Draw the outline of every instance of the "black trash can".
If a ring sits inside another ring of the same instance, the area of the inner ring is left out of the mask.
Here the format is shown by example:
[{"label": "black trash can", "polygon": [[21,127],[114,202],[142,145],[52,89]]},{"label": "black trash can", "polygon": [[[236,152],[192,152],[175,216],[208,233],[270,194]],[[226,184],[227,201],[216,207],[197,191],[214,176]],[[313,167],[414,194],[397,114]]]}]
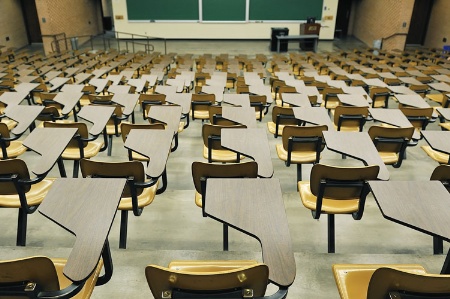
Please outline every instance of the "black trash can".
[{"label": "black trash can", "polygon": [[[272,27],[271,30],[271,37],[270,50],[276,52],[277,50],[277,40],[276,36],[279,35],[286,35],[286,37],[289,33],[289,28],[278,28]],[[280,52],[287,52],[288,48],[288,41],[286,40],[281,40],[280,43]]]}]

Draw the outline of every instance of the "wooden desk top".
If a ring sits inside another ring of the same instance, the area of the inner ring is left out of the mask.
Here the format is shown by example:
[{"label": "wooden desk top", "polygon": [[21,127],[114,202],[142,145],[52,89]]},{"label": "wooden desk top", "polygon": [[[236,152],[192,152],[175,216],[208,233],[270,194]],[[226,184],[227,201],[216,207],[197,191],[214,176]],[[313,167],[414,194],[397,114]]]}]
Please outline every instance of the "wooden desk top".
[{"label": "wooden desk top", "polygon": [[165,94],[166,96],[170,94],[177,93],[177,88],[176,86],[164,85],[157,85],[155,89],[155,91],[156,93]]},{"label": "wooden desk top", "polygon": [[418,70],[406,70],[407,73],[412,76],[417,77],[426,77],[427,75]]},{"label": "wooden desk top", "polygon": [[256,128],[255,108],[253,107],[237,107],[223,106],[222,109],[222,117],[229,120],[245,125],[248,128]]},{"label": "wooden desk top", "polygon": [[450,194],[440,181],[369,181],[371,190],[383,216],[387,219],[396,222],[400,224],[425,233],[443,238],[448,242],[450,241],[450,217],[448,217],[448,208],[450,204]]},{"label": "wooden desk top", "polygon": [[188,114],[190,112],[191,106],[191,102],[192,94],[188,93],[172,93],[174,94],[170,94],[166,95],[166,101],[170,103],[172,103],[181,106],[183,115],[184,114]]},{"label": "wooden desk top", "polygon": [[380,168],[378,176],[378,179],[383,180],[389,180],[390,175],[388,170],[375,147],[367,132],[346,132],[328,131],[324,131],[323,135],[328,149],[351,157],[361,161],[366,165],[378,165]]},{"label": "wooden desk top", "polygon": [[28,67],[19,69],[16,73],[19,77],[23,77],[32,76],[30,75],[36,71],[36,70],[32,68],[28,68],[29,66]]},{"label": "wooden desk top", "polygon": [[279,179],[208,179],[205,198],[205,212],[211,217],[238,229],[256,238],[261,244],[264,263],[269,266],[269,278],[273,283],[283,286],[290,286],[295,279],[296,269],[291,240]]},{"label": "wooden desk top", "polygon": [[38,209],[41,214],[53,221],[76,236],[76,240],[72,250],[63,271],[66,276],[73,281],[81,281],[88,277],[96,266],[100,258],[105,241],[108,235],[117,210],[126,180],[118,178],[113,179],[99,178],[92,179],[86,178],[62,178],[56,180],[52,185],[44,200]]},{"label": "wooden desk top", "polygon": [[132,114],[139,98],[139,94],[132,94],[124,93],[126,94],[121,94],[115,93],[117,94],[114,94],[111,100],[112,101],[124,107],[123,114],[127,116]]},{"label": "wooden desk top", "polygon": [[70,67],[72,68],[68,68],[64,70],[65,76],[66,78],[74,76],[78,71],[79,73],[80,68],[76,67]]},{"label": "wooden desk top", "polygon": [[113,75],[109,74],[106,78],[106,79],[111,81],[112,83],[110,84],[115,85],[116,85],[120,84],[122,80],[124,77],[121,75]]},{"label": "wooden desk top", "polygon": [[106,125],[106,124],[111,117],[114,112],[115,107],[111,106],[91,105],[87,105],[89,106],[85,106],[79,111],[78,116],[94,124],[90,129],[89,133],[94,136],[97,136],[101,134]]},{"label": "wooden desk top", "polygon": [[294,114],[295,118],[308,123],[316,125],[327,125],[328,130],[336,130],[328,114],[327,110],[323,107],[293,107]]},{"label": "wooden desk top", "polygon": [[[369,108],[369,112],[374,120],[394,126],[403,128],[408,127],[412,127],[412,125],[407,118],[401,111],[400,109],[395,109],[375,108]],[[420,134],[416,129],[413,134],[412,138],[416,140],[420,139]]]},{"label": "wooden desk top", "polygon": [[396,76],[390,72],[379,72],[377,73],[379,77],[387,79],[395,79],[398,77]]},{"label": "wooden desk top", "polygon": [[108,90],[108,92],[116,94],[128,94],[130,92],[131,86],[127,85],[110,85],[107,90]]},{"label": "wooden desk top", "polygon": [[302,88],[306,86],[303,80],[299,80],[295,79],[291,78],[293,79],[286,79],[284,80],[286,85],[289,86],[295,87],[297,91]]},{"label": "wooden desk top", "polygon": [[370,102],[372,101],[367,93],[362,86],[345,86],[341,89],[347,94],[363,95],[368,101],[370,98]]},{"label": "wooden desk top", "polygon": [[61,92],[73,92],[80,93],[82,92],[85,85],[79,84],[66,84],[61,88]]},{"label": "wooden desk top", "polygon": [[408,84],[409,85],[421,85],[424,83],[422,83],[416,79],[412,77],[399,77],[398,79],[404,83]]},{"label": "wooden desk top", "polygon": [[53,79],[59,76],[62,72],[63,71],[51,71],[47,72],[44,76],[45,78],[45,82],[49,82]]},{"label": "wooden desk top", "polygon": [[216,102],[222,102],[224,97],[224,90],[225,86],[204,85],[203,87],[202,85],[202,93],[214,94]]},{"label": "wooden desk top", "polygon": [[147,81],[143,79],[128,79],[127,84],[127,85],[134,86],[135,88],[135,92],[138,93],[142,92],[144,89],[145,85]]},{"label": "wooden desk top", "polygon": [[39,86],[39,84],[37,83],[20,83],[14,87],[15,90],[19,92],[24,92],[29,93],[33,90]]},{"label": "wooden desk top", "polygon": [[400,94],[407,94],[412,95],[417,94],[416,92],[412,90],[405,86],[388,86],[388,89],[392,91],[393,93]]},{"label": "wooden desk top", "polygon": [[223,102],[236,106],[246,107],[250,107],[250,99],[249,94],[224,94],[223,97]]},{"label": "wooden desk top", "polygon": [[440,82],[438,83],[429,83],[428,85],[433,89],[444,92],[450,92],[450,85],[446,83]]},{"label": "wooden desk top", "polygon": [[366,84],[370,86],[381,87],[388,87],[388,85],[381,80],[377,78],[373,78],[375,79],[363,79],[362,81]]},{"label": "wooden desk top", "polygon": [[[436,109],[439,114],[447,120],[450,120],[450,108],[438,108]],[[1,99],[1,95],[0,97]]]},{"label": "wooden desk top", "polygon": [[352,80],[359,80],[361,81],[366,80],[364,77],[359,74],[348,74],[347,77]]},{"label": "wooden desk top", "polygon": [[266,131],[267,130],[255,128],[246,128],[242,129],[221,129],[221,145],[226,148],[235,152],[237,152],[252,159],[258,163],[258,176],[268,178],[272,177],[274,171],[271,158],[269,144]]},{"label": "wooden desk top", "polygon": [[31,171],[38,176],[46,174],[53,167],[57,160],[65,149],[70,141],[77,131],[77,128],[35,128],[23,142],[23,145],[41,155],[39,162]]},{"label": "wooden desk top", "polygon": [[38,69],[38,71],[41,76],[44,75],[53,69],[55,67],[46,65]]},{"label": "wooden desk top", "polygon": [[37,82],[34,80],[38,80],[40,77],[38,76],[28,75],[24,76],[21,76],[16,78],[16,81],[22,83],[28,83]]},{"label": "wooden desk top", "polygon": [[[104,79],[94,78],[89,80],[89,84],[94,86],[97,87],[96,90],[97,94],[98,93],[102,92],[105,88],[109,81],[110,80]],[[77,83],[81,83],[80,81],[76,81]],[[92,75],[91,73],[90,75]]]},{"label": "wooden desk top", "polygon": [[282,97],[283,101],[284,102],[297,107],[311,107],[311,103],[309,100],[308,95],[304,94],[296,93],[282,93]]},{"label": "wooden desk top", "polygon": [[447,75],[442,74],[440,75],[431,75],[432,78],[438,81],[444,82],[446,83],[450,83],[450,77]]},{"label": "wooden desk top", "polygon": [[413,107],[422,108],[429,108],[430,106],[420,95],[416,94],[406,94],[396,94],[395,97],[401,104]]},{"label": "wooden desk top", "polygon": [[152,178],[157,178],[161,176],[165,170],[166,164],[170,150],[173,137],[173,132],[169,130],[151,130],[132,129],[127,137],[125,144],[125,148],[132,150],[149,158],[150,162],[145,173]]},{"label": "wooden desk top", "polygon": [[154,86],[156,84],[156,80],[158,80],[158,76],[155,74],[143,74],[141,77],[141,79],[146,80],[148,83],[149,81],[149,86]]},{"label": "wooden desk top", "polygon": [[424,137],[427,142],[434,150],[445,153],[450,155],[450,131],[432,131],[426,130],[428,131],[421,131],[422,136]]},{"label": "wooden desk top", "polygon": [[43,106],[39,106],[17,105],[10,105],[5,109],[4,113],[7,117],[19,123],[10,131],[16,135],[20,135],[24,133],[30,126],[41,112],[44,108]]},{"label": "wooden desk top", "polygon": [[363,95],[355,94],[337,94],[337,96],[340,102],[345,105],[361,107],[370,107],[370,103],[369,102]]},{"label": "wooden desk top", "polygon": [[155,105],[152,105],[149,111],[148,117],[155,120],[160,121],[166,124],[166,130],[170,130],[174,134],[178,132],[182,110],[181,106],[156,105]]},{"label": "wooden desk top", "polygon": [[22,91],[18,92],[4,92],[4,93],[0,95],[0,102],[4,103],[5,105],[10,106],[18,105],[27,97],[28,93],[28,91]]},{"label": "wooden desk top", "polygon": [[49,89],[50,92],[54,91],[60,88],[70,80],[70,78],[67,78],[57,77],[51,80],[50,79],[50,84],[52,85]]},{"label": "wooden desk top", "polygon": [[435,69],[435,71],[441,74],[446,75],[450,75],[450,69],[440,68],[442,69]]},{"label": "wooden desk top", "polygon": [[250,85],[249,87],[249,91],[251,94],[260,95],[266,95],[267,103],[272,103],[273,101],[271,90],[270,86],[262,85]]},{"label": "wooden desk top", "polygon": [[[85,84],[83,83],[92,77],[92,74],[86,73],[77,73],[79,74],[75,75],[75,82],[79,84]],[[97,86],[96,85],[89,82],[91,84],[95,86]]]},{"label": "wooden desk top", "polygon": [[83,94],[82,92],[65,91],[63,92],[58,92],[56,96],[52,100],[63,105],[62,114],[66,115],[70,113],[74,108],[79,101]]}]

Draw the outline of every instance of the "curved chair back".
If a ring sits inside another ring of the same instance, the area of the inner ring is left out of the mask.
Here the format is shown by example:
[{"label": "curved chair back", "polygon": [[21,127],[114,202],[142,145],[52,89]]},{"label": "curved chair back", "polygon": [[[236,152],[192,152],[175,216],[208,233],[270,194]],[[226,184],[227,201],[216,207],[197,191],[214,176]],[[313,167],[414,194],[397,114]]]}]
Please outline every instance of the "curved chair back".
[{"label": "curved chair back", "polygon": [[29,191],[31,187],[31,184],[21,184],[20,190],[18,190],[12,179],[12,175],[17,175],[16,180],[29,180],[30,178],[28,169],[26,164],[23,160],[17,159],[9,159],[5,160],[0,160],[0,194],[5,195],[17,195],[21,189],[25,193]]},{"label": "curved chair back", "polygon": [[433,108],[431,107],[426,108],[406,107],[400,107],[399,109],[401,110],[411,123],[414,127],[420,130],[424,130],[428,124],[432,116],[433,112]]},{"label": "curved chair back", "polygon": [[[264,296],[268,282],[269,268],[263,264],[257,264],[255,265],[228,270],[211,272],[191,271],[183,271],[152,265],[148,265],[145,270],[146,278],[153,296],[157,299],[170,298],[189,298],[185,295],[193,296],[190,298],[242,298],[245,291],[254,294],[250,297],[260,297]],[[173,295],[170,297],[165,297],[169,295]]]},{"label": "curved chair back", "polygon": [[[373,273],[368,286],[367,299],[401,298],[445,298],[450,298],[450,275],[416,274],[403,271],[391,268],[386,268],[379,268]],[[393,297],[392,293],[396,293],[397,296]]]},{"label": "curved chair back", "polygon": [[[82,173],[83,177],[91,177],[114,178],[123,178],[132,179],[136,182],[145,182],[145,175],[144,168],[142,163],[138,161],[114,162],[106,162],[94,161],[86,159],[82,159],[80,163]],[[132,197],[133,191],[127,183],[123,192],[122,197]],[[136,195],[140,195],[143,191],[143,188],[136,188]]]},{"label": "curved chair back", "polygon": [[226,119],[222,117],[222,106],[213,105],[209,107],[209,119],[210,123],[215,125],[230,126],[236,125],[237,123],[231,120]]},{"label": "curved chair back", "polygon": [[323,150],[325,145],[322,142],[323,137],[322,132],[327,130],[327,125],[319,125],[317,126],[285,126],[283,130],[282,140],[283,144],[283,148],[287,151],[317,151],[319,152]]},{"label": "curved chair back", "polygon": [[365,123],[366,119],[368,115],[368,107],[344,106],[336,106],[334,117],[334,123],[338,131],[342,130],[349,131],[359,131],[361,132]]},{"label": "curved chair back", "polygon": [[405,149],[409,141],[411,140],[414,133],[414,127],[405,128],[395,127],[371,126],[368,131],[369,136],[370,136],[379,152],[393,152],[398,153]]},{"label": "curved chair back", "polygon": [[390,91],[388,88],[384,87],[374,87],[370,89],[370,91],[369,95],[372,100],[372,107],[376,108],[378,107],[382,107],[387,108],[390,95]]},{"label": "curved chair back", "polygon": [[447,189],[448,190],[450,191],[450,165],[438,165],[434,170],[430,178],[430,180],[438,180],[442,182]]},{"label": "curved chair back", "polygon": [[5,143],[4,144],[7,148],[10,144],[10,142],[3,139],[7,139],[10,138],[10,132],[6,123],[0,122],[0,133],[1,143]]},{"label": "curved chair back", "polygon": [[165,128],[164,124],[163,123],[145,124],[137,124],[125,123],[121,123],[121,133],[123,141],[124,143],[126,139],[126,138],[131,130],[134,129],[155,129],[164,130]]},{"label": "curved chair back", "polygon": [[223,149],[220,142],[221,130],[224,128],[229,129],[242,128],[246,128],[246,126],[242,125],[223,126],[221,125],[213,125],[205,123],[202,127],[202,136],[204,145],[209,148],[215,150],[219,150]]}]

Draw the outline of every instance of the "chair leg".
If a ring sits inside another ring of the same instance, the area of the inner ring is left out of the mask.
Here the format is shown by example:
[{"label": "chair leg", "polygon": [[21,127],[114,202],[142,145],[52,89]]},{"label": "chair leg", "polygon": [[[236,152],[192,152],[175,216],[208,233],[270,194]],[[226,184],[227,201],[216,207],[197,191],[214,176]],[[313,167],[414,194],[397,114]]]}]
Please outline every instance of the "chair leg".
[{"label": "chair leg", "polygon": [[335,253],[335,215],[333,214],[328,214],[328,253]]},{"label": "chair leg", "polygon": [[59,173],[60,171],[60,176],[63,178],[67,177],[67,176],[64,165],[62,158],[59,158],[57,161],[58,165]]},{"label": "chair leg", "polygon": [[223,226],[223,251],[228,251],[228,244],[229,246],[228,239],[228,225],[224,223]]},{"label": "chair leg", "polygon": [[26,244],[26,240],[27,220],[27,213],[25,209],[19,208],[18,223],[17,233],[16,246],[25,246]]},{"label": "chair leg", "polygon": [[74,160],[73,176],[73,178],[78,178],[79,169],[80,161],[78,160]]},{"label": "chair leg", "polygon": [[109,136],[108,152],[107,155],[110,156],[111,156],[112,152],[112,145],[113,137],[114,136],[110,135]]},{"label": "chair leg", "polygon": [[302,169],[301,165],[303,164],[297,164],[297,182],[302,181]]},{"label": "chair leg", "polygon": [[120,233],[119,246],[119,248],[124,249],[126,249],[127,233],[128,214],[128,211],[126,210],[122,210],[121,213]]},{"label": "chair leg", "polygon": [[437,237],[433,236],[433,254],[442,254],[443,252],[443,242],[442,238]]}]

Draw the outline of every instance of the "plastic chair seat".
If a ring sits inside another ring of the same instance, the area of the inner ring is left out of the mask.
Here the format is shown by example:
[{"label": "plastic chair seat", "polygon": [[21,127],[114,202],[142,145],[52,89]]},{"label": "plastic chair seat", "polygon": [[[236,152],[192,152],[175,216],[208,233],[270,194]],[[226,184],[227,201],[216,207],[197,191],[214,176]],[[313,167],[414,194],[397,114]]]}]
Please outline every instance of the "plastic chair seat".
[{"label": "plastic chair seat", "polygon": [[422,146],[422,148],[429,157],[441,164],[447,164],[449,160],[449,155],[444,153],[442,153],[432,149],[430,146]]},{"label": "plastic chair seat", "polygon": [[445,95],[440,93],[435,93],[437,94],[427,94],[426,97],[430,100],[438,103],[442,103],[444,101],[445,97]]},{"label": "plastic chair seat", "polygon": [[23,147],[22,141],[15,140],[9,142],[9,146],[6,149],[8,158],[15,158],[21,155],[26,152],[27,149],[24,145]]},{"label": "plastic chair seat", "polygon": [[379,152],[379,154],[385,165],[391,165],[397,163],[399,158],[398,154],[390,152]]},{"label": "plastic chair seat", "polygon": [[[211,160],[215,162],[236,162],[237,158],[237,154],[236,153],[229,150],[214,150],[214,148],[211,152]],[[203,157],[208,160],[208,148],[205,146],[203,146]],[[244,159],[244,156],[240,155],[240,160]]]},{"label": "plastic chair seat", "polygon": [[[295,164],[300,163],[312,163],[316,161],[317,154],[316,151],[305,151],[299,152],[293,151],[291,154],[291,163]],[[276,148],[277,154],[280,160],[287,161],[288,157],[288,152],[283,148],[283,144],[276,144]]]},{"label": "plastic chair seat", "polygon": [[191,113],[193,113],[194,118],[199,119],[209,119],[209,111],[205,110],[206,111],[200,110],[194,110],[196,111],[191,111]]},{"label": "plastic chair seat", "polygon": [[[138,207],[141,208],[145,207],[151,204],[153,201],[155,197],[158,186],[158,184],[156,184],[148,188],[144,188],[142,194],[137,197],[138,201]],[[130,197],[122,197],[119,204],[118,210],[132,210],[132,198]]]},{"label": "plastic chair seat", "polygon": [[445,122],[447,123],[440,123],[439,126],[440,126],[444,129],[448,131],[450,131],[450,122]]},{"label": "plastic chair seat", "polygon": [[403,265],[399,264],[386,265],[380,264],[334,264],[332,267],[335,280],[341,299],[346,299],[367,298],[368,286],[373,273],[377,269],[381,267],[387,267],[418,274],[426,274],[425,270],[421,265],[413,264],[407,264]]},{"label": "plastic chair seat", "polygon": [[1,122],[6,124],[8,128],[8,130],[12,130],[17,124],[18,123],[13,120],[9,119],[4,119],[2,120],[1,121]]},{"label": "plastic chair seat", "polygon": [[[340,127],[340,131],[343,132],[359,132],[359,128],[354,126],[347,126],[343,125]],[[334,124],[335,129],[338,130],[338,126]]]},{"label": "plastic chair seat", "polygon": [[[40,183],[32,184],[30,190],[26,194],[27,204],[30,206],[34,206],[38,205],[42,202],[50,188],[52,184],[55,179],[49,178],[41,181]],[[14,195],[0,195],[0,207],[11,208],[22,208],[19,200],[19,196],[16,194]]]},{"label": "plastic chair seat", "polygon": [[[352,199],[340,200],[329,199],[324,196],[322,204],[322,213],[341,214],[347,214],[359,211],[358,210],[359,198]],[[298,184],[298,188],[301,199],[304,206],[309,209],[314,211],[316,209],[317,197],[311,192],[310,185],[310,181],[299,181]]]},{"label": "plastic chair seat", "polygon": [[[99,142],[93,141],[88,143],[84,149],[84,158],[90,158],[96,156],[99,152],[100,150],[103,146],[103,142]],[[64,159],[71,160],[79,160],[80,158],[80,152],[79,148],[66,148],[66,150],[62,153],[61,157]]]}]

